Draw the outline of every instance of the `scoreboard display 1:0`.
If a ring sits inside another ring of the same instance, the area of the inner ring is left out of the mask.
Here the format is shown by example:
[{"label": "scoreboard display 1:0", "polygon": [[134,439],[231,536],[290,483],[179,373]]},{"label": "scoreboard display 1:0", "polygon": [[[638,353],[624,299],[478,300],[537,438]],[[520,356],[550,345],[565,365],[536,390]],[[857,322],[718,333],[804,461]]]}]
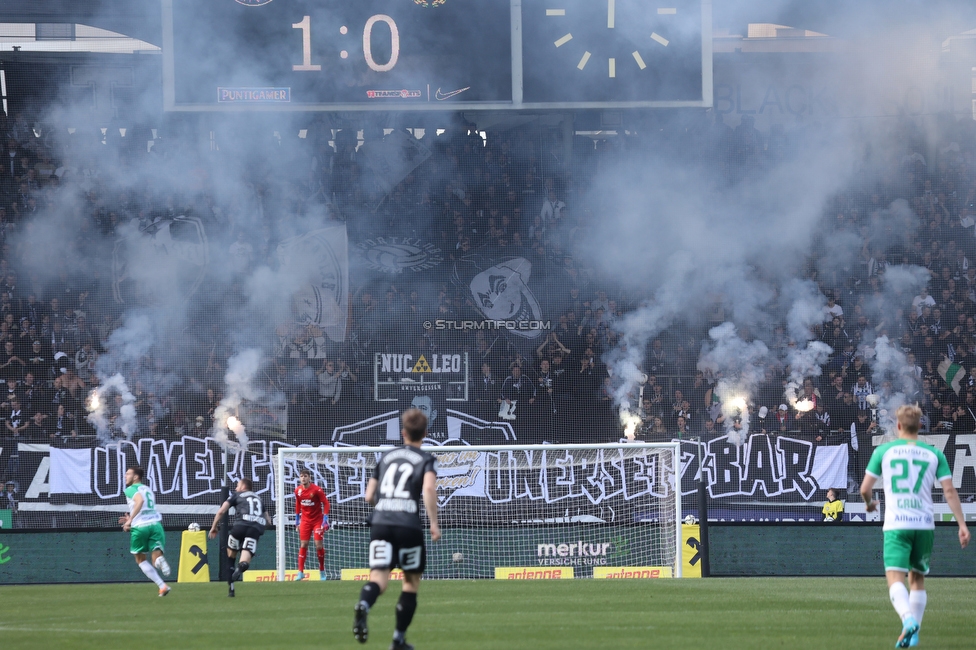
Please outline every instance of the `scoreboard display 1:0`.
[{"label": "scoreboard display 1:0", "polygon": [[163,0],[166,97],[168,108],[249,107],[260,105],[278,109],[404,107],[442,108],[446,104],[504,104],[512,101],[510,0],[359,0],[350,3],[337,0]]}]

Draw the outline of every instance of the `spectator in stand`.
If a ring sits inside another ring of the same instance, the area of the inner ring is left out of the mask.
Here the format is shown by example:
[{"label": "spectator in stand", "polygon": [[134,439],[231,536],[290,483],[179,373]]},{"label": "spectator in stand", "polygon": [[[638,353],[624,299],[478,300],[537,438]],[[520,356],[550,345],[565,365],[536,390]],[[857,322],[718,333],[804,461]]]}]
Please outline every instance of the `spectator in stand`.
[{"label": "spectator in stand", "polygon": [[28,372],[25,376],[24,380],[19,392],[26,412],[30,416],[39,411],[48,412],[50,403],[50,399],[44,386],[37,383],[32,372]]},{"label": "spectator in stand", "polygon": [[474,383],[473,387],[474,399],[476,405],[477,405],[479,417],[491,421],[497,414],[499,405],[501,401],[499,394],[500,388],[493,374],[491,363],[485,362],[481,366],[481,375]]},{"label": "spectator in stand", "polygon": [[289,376],[287,386],[287,392],[290,396],[290,403],[304,407],[309,406],[313,400],[313,396],[317,391],[317,386],[318,382],[315,371],[309,366],[307,358],[303,357],[298,357]]},{"label": "spectator in stand", "polygon": [[44,413],[37,411],[30,419],[26,432],[27,438],[34,441],[38,441],[49,442],[54,440],[55,436],[45,422],[48,416]]},{"label": "spectator in stand", "polygon": [[321,370],[317,373],[319,401],[326,404],[337,405],[341,396],[342,390],[342,380],[340,375],[336,372],[335,363],[330,360],[326,360],[323,364]]},{"label": "spectator in stand", "polygon": [[64,333],[61,320],[52,321],[51,329],[48,340],[50,350],[57,361],[58,354],[62,354],[68,357],[71,347],[69,337]]},{"label": "spectator in stand", "polygon": [[881,432],[877,423],[871,419],[871,413],[860,408],[857,412],[855,421],[852,425],[851,436],[851,448],[854,452],[855,459],[854,466],[855,471],[854,476],[861,478],[874,449],[873,436]]},{"label": "spectator in stand", "polygon": [[842,307],[836,303],[834,292],[828,292],[827,297],[827,303],[824,308],[825,316],[825,322],[833,321],[838,318],[843,317],[844,311]]},{"label": "spectator in stand", "polygon": [[535,404],[536,398],[536,390],[532,383],[522,375],[522,367],[516,363],[511,366],[511,373],[503,382],[500,393],[502,403],[499,415],[502,419],[513,420],[517,418],[516,409],[520,408],[527,411],[526,406]]},{"label": "spectator in stand", "polygon": [[682,416],[678,416],[676,422],[674,429],[675,432],[674,437],[680,439],[687,438],[690,434],[689,426],[686,419]]},{"label": "spectator in stand", "polygon": [[796,424],[794,419],[789,412],[789,407],[785,404],[780,404],[770,423],[770,429],[771,433],[784,435],[789,432],[795,429]]},{"label": "spectator in stand", "polygon": [[537,381],[536,393],[542,403],[544,411],[556,415],[559,401],[557,389],[557,382],[551,373],[550,368],[550,364],[547,359],[543,359],[540,363]]},{"label": "spectator in stand", "polygon": [[701,433],[702,441],[707,442],[713,440],[721,435],[717,428],[714,420],[706,417],[704,420],[704,424]]},{"label": "spectator in stand", "polygon": [[6,378],[13,378],[19,380],[23,375],[26,364],[18,355],[15,349],[15,345],[13,341],[8,340],[4,342],[4,348],[0,355],[0,374]]},{"label": "spectator in stand", "polygon": [[912,302],[912,306],[918,315],[921,315],[924,307],[934,307],[936,304],[935,298],[928,294],[927,287],[924,286],[920,288],[920,293],[913,298]]},{"label": "spectator in stand", "polygon": [[62,438],[73,437],[77,437],[78,433],[75,424],[75,419],[73,415],[68,413],[62,403],[57,406],[57,412],[51,423],[52,437]]},{"label": "spectator in stand", "polygon": [[870,383],[867,382],[866,376],[862,374],[857,376],[856,382],[852,388],[851,392],[857,403],[857,408],[863,410],[868,408],[867,397],[874,392],[873,388]]},{"label": "spectator in stand", "polygon": [[822,509],[825,523],[840,523],[843,521],[844,503],[838,499],[837,489],[831,488],[827,492],[827,500]]},{"label": "spectator in stand", "polygon": [[76,352],[74,361],[77,375],[82,381],[87,381],[92,377],[97,359],[97,355],[92,348],[92,344],[90,340],[86,340],[80,349]]},{"label": "spectator in stand", "polygon": [[5,489],[0,499],[0,509],[10,510],[12,523],[14,528],[21,528],[18,513],[18,503],[16,493],[16,482],[13,480],[7,480],[5,484]]},{"label": "spectator in stand", "polygon": [[8,437],[15,439],[25,439],[27,429],[29,424],[29,420],[26,414],[23,410],[19,399],[15,397],[10,400],[10,406],[6,411],[4,424],[6,431]]}]

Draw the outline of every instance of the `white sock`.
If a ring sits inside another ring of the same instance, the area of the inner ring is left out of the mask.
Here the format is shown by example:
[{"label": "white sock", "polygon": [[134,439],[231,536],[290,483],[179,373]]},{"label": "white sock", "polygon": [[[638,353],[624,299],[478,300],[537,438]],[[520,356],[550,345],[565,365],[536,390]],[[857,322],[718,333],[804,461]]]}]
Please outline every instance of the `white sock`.
[{"label": "white sock", "polygon": [[922,590],[916,591],[910,591],[909,602],[912,614],[918,623],[921,625],[927,601],[927,596],[926,591]]},{"label": "white sock", "polygon": [[147,561],[142,561],[139,565],[140,568],[147,577],[151,580],[161,589],[165,586],[165,582],[159,575],[154,567]]},{"label": "white sock", "polygon": [[890,586],[889,591],[890,600],[896,612],[902,621],[912,614],[911,608],[909,602],[909,593],[904,583],[899,582]]},{"label": "white sock", "polygon": [[164,576],[169,576],[171,572],[170,567],[164,556],[160,555],[153,566],[162,572]]}]

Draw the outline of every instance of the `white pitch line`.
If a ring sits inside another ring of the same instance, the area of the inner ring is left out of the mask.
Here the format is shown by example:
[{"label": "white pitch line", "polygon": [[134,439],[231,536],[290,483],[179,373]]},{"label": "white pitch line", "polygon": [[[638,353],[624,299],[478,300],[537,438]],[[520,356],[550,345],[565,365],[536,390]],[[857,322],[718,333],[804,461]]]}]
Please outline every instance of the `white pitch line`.
[{"label": "white pitch line", "polygon": [[6,626],[0,626],[0,631],[33,632],[55,632],[73,634],[86,633],[109,634],[133,634],[135,630],[123,628],[121,629],[89,629],[81,627],[77,628],[58,628],[46,627]]}]

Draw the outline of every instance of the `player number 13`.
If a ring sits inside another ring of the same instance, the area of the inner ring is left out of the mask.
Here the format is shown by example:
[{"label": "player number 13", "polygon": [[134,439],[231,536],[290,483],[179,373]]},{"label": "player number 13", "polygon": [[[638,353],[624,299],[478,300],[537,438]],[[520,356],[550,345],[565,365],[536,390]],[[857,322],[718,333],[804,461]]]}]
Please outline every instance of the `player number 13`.
[{"label": "player number 13", "polygon": [[[392,17],[384,14],[377,14],[369,17],[364,26],[362,39],[364,59],[370,69],[377,72],[389,72],[394,68],[398,60],[400,47],[398,27]],[[302,21],[292,24],[292,28],[302,31],[302,64],[293,66],[293,71],[321,71],[321,65],[312,63],[311,40],[311,19],[310,15],[305,15]],[[376,24],[382,22],[389,27],[391,34],[391,54],[389,59],[386,63],[380,64],[373,58],[371,46],[373,31]],[[342,26],[340,33],[344,33],[346,28]],[[344,59],[347,55],[344,49],[342,53]]]}]

